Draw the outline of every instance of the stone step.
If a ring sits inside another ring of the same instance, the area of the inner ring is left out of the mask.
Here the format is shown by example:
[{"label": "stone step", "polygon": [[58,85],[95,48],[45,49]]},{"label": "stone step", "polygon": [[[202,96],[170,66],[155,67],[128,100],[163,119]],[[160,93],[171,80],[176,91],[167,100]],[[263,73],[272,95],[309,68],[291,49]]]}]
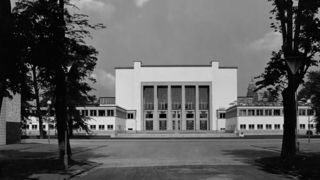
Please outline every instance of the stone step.
[{"label": "stone step", "polygon": [[175,133],[177,134],[170,133],[166,134],[162,133],[159,134],[155,133],[133,133],[119,133],[114,137],[121,138],[197,138],[197,137],[201,138],[220,137],[237,137],[237,135],[233,133]]}]

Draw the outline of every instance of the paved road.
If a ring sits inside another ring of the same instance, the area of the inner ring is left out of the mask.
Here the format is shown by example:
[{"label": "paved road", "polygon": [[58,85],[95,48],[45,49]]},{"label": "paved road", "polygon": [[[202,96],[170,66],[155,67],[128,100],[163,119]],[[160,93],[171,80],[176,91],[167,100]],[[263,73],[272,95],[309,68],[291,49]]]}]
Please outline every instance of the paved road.
[{"label": "paved road", "polygon": [[[79,151],[75,153],[74,158],[85,159],[102,164],[100,166],[86,173],[82,174],[74,179],[140,179],[209,179],[294,179],[296,178],[278,174],[272,174],[265,171],[255,163],[255,159],[279,155],[281,144],[281,140],[277,139],[267,140],[242,140],[238,139],[222,140],[217,139],[213,140],[208,139],[176,140],[165,139],[163,140],[107,140],[103,141],[99,140],[78,140],[72,141],[72,145],[78,149],[83,147],[83,151]],[[314,140],[309,144],[304,140],[300,140],[301,148],[305,152],[320,151],[320,140]]]}]

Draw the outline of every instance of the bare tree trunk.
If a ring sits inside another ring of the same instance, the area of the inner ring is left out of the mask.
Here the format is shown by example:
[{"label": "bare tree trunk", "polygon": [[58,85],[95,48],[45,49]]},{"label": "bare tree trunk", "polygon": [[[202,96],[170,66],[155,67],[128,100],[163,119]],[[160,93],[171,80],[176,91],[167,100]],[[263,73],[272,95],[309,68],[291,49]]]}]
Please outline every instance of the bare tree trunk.
[{"label": "bare tree trunk", "polygon": [[36,113],[38,118],[39,124],[39,129],[40,139],[43,139],[44,137],[43,125],[43,121],[41,112],[39,92],[38,82],[37,77],[36,66],[34,66],[32,67],[33,79],[33,84],[35,93],[36,105]]},{"label": "bare tree trunk", "polygon": [[297,149],[297,139],[296,135],[297,125],[297,111],[296,96],[296,92],[297,88],[294,87],[296,86],[294,76],[289,76],[289,84],[287,88],[282,92],[283,99],[284,115],[284,128],[282,146],[281,153],[281,157],[282,159],[287,161],[295,157]]}]

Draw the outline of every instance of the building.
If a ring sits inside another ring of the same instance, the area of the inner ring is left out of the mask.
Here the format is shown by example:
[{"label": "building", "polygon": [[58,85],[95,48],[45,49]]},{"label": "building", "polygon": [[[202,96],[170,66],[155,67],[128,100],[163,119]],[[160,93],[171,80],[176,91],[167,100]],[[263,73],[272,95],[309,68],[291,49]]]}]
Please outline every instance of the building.
[{"label": "building", "polygon": [[21,132],[20,128],[21,124],[20,125],[21,119],[21,96],[20,94],[17,94],[13,95],[12,99],[4,97],[1,105],[0,124],[0,145],[16,143],[20,141],[21,136]]},{"label": "building", "polygon": [[217,115],[217,109],[228,107],[229,103],[237,99],[237,67],[221,67],[218,62],[213,62],[209,65],[144,65],[140,62],[134,62],[133,67],[119,67],[115,68],[116,80],[116,104],[121,107],[136,111],[136,123],[126,123],[126,129],[133,129],[139,131],[197,131],[220,130]]},{"label": "building", "polygon": [[[239,133],[243,133],[246,135],[282,135],[283,131],[283,125],[284,121],[283,112],[283,106],[280,104],[274,104],[265,104],[263,105],[259,104],[253,105],[255,104],[239,104],[231,107],[226,110],[226,132]],[[300,105],[298,108],[298,112],[297,129],[299,134],[306,134],[309,129],[314,133],[316,132],[315,125],[314,117],[314,113],[310,106]]]},{"label": "building", "polygon": [[[114,137],[117,133],[127,131],[125,130],[132,131],[134,129],[126,128],[126,124],[135,124],[135,110],[127,110],[114,104],[116,98],[112,97],[100,97],[98,105],[89,105],[75,108],[79,111],[80,115],[87,118],[86,122],[90,131],[89,135],[104,135]],[[28,136],[35,136],[39,135],[39,125],[37,117],[30,117],[27,123],[23,133]],[[48,135],[56,135],[56,132],[54,119],[53,115],[48,117],[44,116],[43,119],[43,129],[46,131]],[[88,135],[86,131],[80,128],[73,131],[73,135]],[[44,112],[48,109],[43,108]]]}]

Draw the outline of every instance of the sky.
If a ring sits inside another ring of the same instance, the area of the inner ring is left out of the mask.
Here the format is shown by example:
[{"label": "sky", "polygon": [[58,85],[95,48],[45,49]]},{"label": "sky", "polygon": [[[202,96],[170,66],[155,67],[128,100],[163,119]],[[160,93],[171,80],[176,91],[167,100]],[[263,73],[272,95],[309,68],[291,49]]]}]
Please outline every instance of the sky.
[{"label": "sky", "polygon": [[92,32],[92,39],[86,41],[99,51],[97,66],[92,76],[96,77],[97,81],[94,86],[96,91],[92,93],[98,96],[114,96],[114,86],[115,80],[114,67],[133,66],[133,61],[140,61],[146,65],[209,65],[210,61],[219,61],[221,66],[238,66],[238,97],[246,94],[248,84],[252,78],[262,73],[271,56],[271,52],[280,48],[282,42],[280,34],[274,32],[270,27],[271,20],[269,19],[271,7],[271,3],[266,0],[71,0],[81,9],[77,12],[89,15],[91,23],[102,23],[108,28]]}]

